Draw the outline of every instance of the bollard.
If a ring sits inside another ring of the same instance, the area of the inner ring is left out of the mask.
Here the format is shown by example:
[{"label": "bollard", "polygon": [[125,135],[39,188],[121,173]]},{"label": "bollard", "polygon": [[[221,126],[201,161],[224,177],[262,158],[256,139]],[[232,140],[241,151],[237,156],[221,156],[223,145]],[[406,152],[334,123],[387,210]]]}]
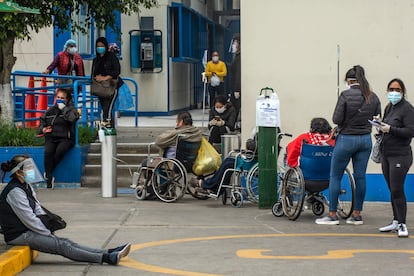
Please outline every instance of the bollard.
[{"label": "bollard", "polygon": [[113,158],[116,157],[116,128],[103,128],[104,136],[101,142],[101,164],[102,186],[102,197],[117,197],[117,190],[116,183],[117,177],[116,164],[116,160]]},{"label": "bollard", "polygon": [[[280,119],[279,98],[272,88],[266,87],[261,90],[259,96],[256,101],[256,123],[258,127],[258,155],[259,177],[259,208],[269,208],[278,200],[277,187],[277,164],[278,146],[277,135],[278,127],[280,127]],[[271,94],[265,93],[271,91]],[[264,95],[261,94],[264,90]]]}]

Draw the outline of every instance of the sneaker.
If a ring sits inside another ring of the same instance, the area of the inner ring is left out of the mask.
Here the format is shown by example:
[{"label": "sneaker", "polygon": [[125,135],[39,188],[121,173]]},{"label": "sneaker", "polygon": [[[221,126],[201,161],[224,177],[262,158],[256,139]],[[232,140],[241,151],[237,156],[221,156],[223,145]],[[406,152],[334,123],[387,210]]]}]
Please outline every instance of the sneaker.
[{"label": "sneaker", "polygon": [[117,251],[119,256],[119,259],[121,259],[125,257],[129,254],[131,248],[131,244],[129,243],[125,245],[121,250]]},{"label": "sneaker", "polygon": [[347,219],[346,222],[348,224],[358,225],[362,225],[363,223],[362,216],[356,216],[356,217],[352,215],[352,216]]},{"label": "sneaker", "polygon": [[398,237],[402,238],[403,236],[404,238],[408,237],[408,230],[406,226],[407,225],[403,223],[399,223],[401,224],[398,224]]},{"label": "sneaker", "polygon": [[131,244],[128,243],[117,247],[108,249],[108,253],[111,253],[120,251],[124,250],[124,249],[129,247],[129,248],[128,252],[130,250]]},{"label": "sneaker", "polygon": [[393,220],[390,224],[380,228],[379,229],[380,232],[389,232],[394,231],[398,229],[398,222],[397,220]]},{"label": "sneaker", "polygon": [[339,225],[339,220],[337,216],[335,216],[333,217],[328,215],[322,218],[316,219],[315,222],[316,224],[325,225]]}]

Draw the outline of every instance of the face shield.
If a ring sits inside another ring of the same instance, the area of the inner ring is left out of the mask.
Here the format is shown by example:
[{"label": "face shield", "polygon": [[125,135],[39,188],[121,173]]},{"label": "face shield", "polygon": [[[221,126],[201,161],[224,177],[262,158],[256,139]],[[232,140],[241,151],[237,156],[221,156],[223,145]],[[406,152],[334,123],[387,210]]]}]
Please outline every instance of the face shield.
[{"label": "face shield", "polygon": [[32,158],[28,158],[21,162],[14,168],[10,171],[10,174],[13,174],[19,170],[22,170],[24,173],[24,178],[26,182],[30,184],[35,183],[42,182],[44,181],[43,177],[35,163],[33,159]]}]

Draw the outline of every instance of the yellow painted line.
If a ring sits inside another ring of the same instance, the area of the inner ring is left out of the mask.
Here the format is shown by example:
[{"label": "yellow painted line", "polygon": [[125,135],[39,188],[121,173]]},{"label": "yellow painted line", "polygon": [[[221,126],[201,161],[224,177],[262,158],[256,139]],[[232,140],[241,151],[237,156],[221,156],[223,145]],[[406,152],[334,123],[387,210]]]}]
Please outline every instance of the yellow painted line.
[{"label": "yellow painted line", "polygon": [[[264,252],[270,252],[273,250],[251,249],[246,250],[239,250],[235,253],[241,258],[256,259],[273,259],[292,260],[296,260],[300,259],[302,260],[306,260],[337,259],[346,259],[353,258],[356,253],[402,253],[414,255],[414,250],[398,250],[376,249],[367,249],[345,250],[333,250],[327,251],[327,254],[325,255],[293,256],[295,255],[290,256],[286,255],[287,256],[281,256],[263,255]],[[410,259],[414,260],[414,257],[410,257]]]},{"label": "yellow painted line", "polygon": [[[257,234],[235,235],[200,237],[186,238],[170,240],[163,240],[133,245],[131,248],[131,252],[152,247],[169,245],[188,242],[230,239],[262,238],[279,237],[361,237],[384,238],[397,238],[396,235],[382,234],[365,234],[343,233],[296,233],[294,234]],[[121,265],[139,270],[166,274],[170,275],[197,276],[221,276],[218,274],[210,274],[198,272],[179,270],[164,267],[155,265],[146,264],[128,257],[119,262]],[[268,250],[263,250],[260,252],[255,252],[251,251],[252,256],[263,258],[262,256],[274,258],[276,256],[270,256],[262,255],[262,252],[266,252]],[[290,259],[300,259],[301,256],[286,256]],[[241,250],[237,252],[246,255],[248,253]],[[328,251],[328,254],[333,254],[332,251]],[[353,253],[361,253],[354,250]],[[337,251],[336,256],[340,255]],[[370,252],[374,254],[379,252]],[[405,251],[401,253],[408,253]],[[339,250],[342,252],[345,250]]]},{"label": "yellow painted line", "polygon": [[8,250],[4,253],[0,255],[0,275],[5,276],[9,276],[17,274],[30,265],[33,259],[37,257],[38,251],[30,250],[29,246],[14,246]]}]

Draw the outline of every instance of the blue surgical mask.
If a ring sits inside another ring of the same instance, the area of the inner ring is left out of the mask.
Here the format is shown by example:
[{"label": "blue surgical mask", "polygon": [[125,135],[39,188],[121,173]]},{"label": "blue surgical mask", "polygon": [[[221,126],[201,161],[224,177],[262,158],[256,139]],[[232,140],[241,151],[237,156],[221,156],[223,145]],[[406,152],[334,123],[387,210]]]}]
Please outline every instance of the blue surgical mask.
[{"label": "blue surgical mask", "polygon": [[66,104],[66,101],[62,99],[56,99],[56,105],[58,105],[60,103]]},{"label": "blue surgical mask", "polygon": [[98,54],[105,54],[106,50],[106,48],[104,47],[97,47],[96,50]]},{"label": "blue surgical mask", "polygon": [[402,94],[399,92],[393,91],[389,91],[391,92],[387,92],[387,96],[388,100],[393,104],[391,105],[394,105],[401,101],[402,98]]},{"label": "blue surgical mask", "polygon": [[24,179],[26,183],[33,183],[35,179],[35,170],[25,170],[24,173]]}]

